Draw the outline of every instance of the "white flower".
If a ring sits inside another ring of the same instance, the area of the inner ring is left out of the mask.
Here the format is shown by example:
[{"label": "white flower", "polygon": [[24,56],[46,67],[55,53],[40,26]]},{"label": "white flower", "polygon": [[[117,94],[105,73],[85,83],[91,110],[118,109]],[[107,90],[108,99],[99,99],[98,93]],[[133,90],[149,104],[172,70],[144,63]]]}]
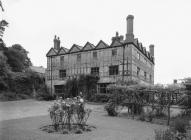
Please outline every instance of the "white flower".
[{"label": "white flower", "polygon": [[85,101],[81,98],[80,101],[82,103]]}]

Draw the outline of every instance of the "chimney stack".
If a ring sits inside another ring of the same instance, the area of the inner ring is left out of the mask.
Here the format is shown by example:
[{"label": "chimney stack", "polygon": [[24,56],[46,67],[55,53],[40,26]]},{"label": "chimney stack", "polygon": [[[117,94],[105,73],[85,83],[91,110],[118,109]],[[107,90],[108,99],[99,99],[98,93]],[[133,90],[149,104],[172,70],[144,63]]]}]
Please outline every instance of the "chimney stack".
[{"label": "chimney stack", "polygon": [[149,47],[149,51],[152,57],[153,56],[154,58],[154,45],[152,43]]},{"label": "chimney stack", "polygon": [[133,28],[133,24],[134,16],[132,15],[128,15],[126,19],[127,21],[127,28],[126,39],[134,39]]},{"label": "chimney stack", "polygon": [[177,79],[174,79],[173,82],[173,84],[177,84]]},{"label": "chimney stack", "polygon": [[54,43],[54,49],[59,50],[60,48],[60,41],[59,37],[57,38],[56,34],[53,41]]}]

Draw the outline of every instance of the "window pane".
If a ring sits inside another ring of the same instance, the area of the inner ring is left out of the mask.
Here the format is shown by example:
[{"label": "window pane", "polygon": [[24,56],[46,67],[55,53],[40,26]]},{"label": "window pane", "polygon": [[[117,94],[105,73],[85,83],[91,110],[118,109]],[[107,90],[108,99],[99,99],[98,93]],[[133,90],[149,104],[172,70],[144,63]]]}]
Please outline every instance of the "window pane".
[{"label": "window pane", "polygon": [[91,70],[91,74],[94,75],[99,75],[99,67],[92,67]]}]

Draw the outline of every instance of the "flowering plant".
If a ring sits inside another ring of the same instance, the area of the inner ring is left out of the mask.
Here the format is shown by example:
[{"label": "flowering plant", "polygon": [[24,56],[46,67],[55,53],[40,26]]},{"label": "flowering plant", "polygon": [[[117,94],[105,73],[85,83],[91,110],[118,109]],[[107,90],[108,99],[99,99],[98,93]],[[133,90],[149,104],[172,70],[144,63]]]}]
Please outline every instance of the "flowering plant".
[{"label": "flowering plant", "polygon": [[85,109],[85,103],[83,99],[84,98],[76,97],[74,98],[68,98],[64,100],[63,101],[61,97],[60,99],[55,101],[53,105],[49,108],[50,117],[53,125],[55,129],[55,130],[59,129],[59,126],[62,126],[62,128],[67,128],[70,130],[74,125],[79,127],[82,128],[86,125],[87,120],[89,117],[91,110],[89,109]]}]

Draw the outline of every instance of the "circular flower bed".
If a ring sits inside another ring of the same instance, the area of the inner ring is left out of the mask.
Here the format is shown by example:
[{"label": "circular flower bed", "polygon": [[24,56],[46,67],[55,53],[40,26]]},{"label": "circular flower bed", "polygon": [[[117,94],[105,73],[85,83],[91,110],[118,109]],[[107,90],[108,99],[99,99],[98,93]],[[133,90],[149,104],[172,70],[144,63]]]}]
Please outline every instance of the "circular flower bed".
[{"label": "circular flower bed", "polygon": [[76,98],[68,98],[64,100],[63,101],[61,97],[59,100],[55,101],[53,105],[49,108],[50,118],[52,122],[52,125],[45,126],[40,128],[40,129],[49,133],[53,133],[54,132],[58,133],[67,134],[73,133],[80,134],[84,132],[85,131],[91,131],[96,127],[90,126],[89,127],[86,123],[88,119],[91,112],[91,110],[89,109],[85,109],[85,104],[83,98],[79,97],[74,97]]}]

